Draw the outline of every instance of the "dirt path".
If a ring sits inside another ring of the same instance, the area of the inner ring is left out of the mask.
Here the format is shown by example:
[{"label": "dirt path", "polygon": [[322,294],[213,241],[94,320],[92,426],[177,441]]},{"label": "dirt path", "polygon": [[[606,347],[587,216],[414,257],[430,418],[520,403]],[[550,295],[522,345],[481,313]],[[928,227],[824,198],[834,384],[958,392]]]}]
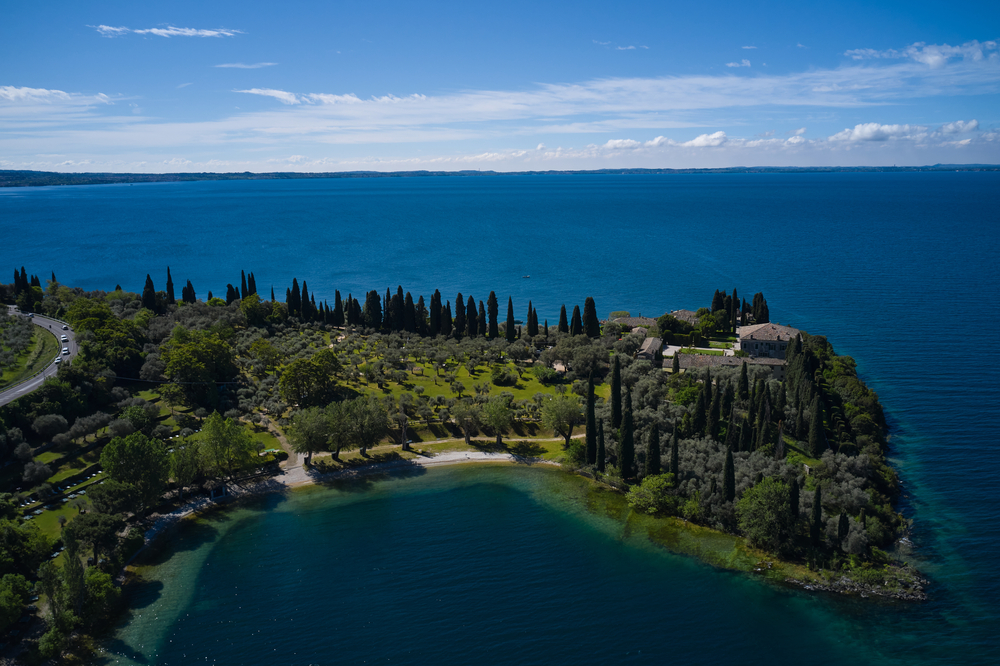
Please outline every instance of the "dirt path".
[{"label": "dirt path", "polygon": [[280,464],[282,468],[287,469],[300,466],[299,456],[293,449],[285,436],[269,416],[263,417],[267,423],[269,428],[278,440],[284,450],[288,455],[288,459],[284,462]]}]

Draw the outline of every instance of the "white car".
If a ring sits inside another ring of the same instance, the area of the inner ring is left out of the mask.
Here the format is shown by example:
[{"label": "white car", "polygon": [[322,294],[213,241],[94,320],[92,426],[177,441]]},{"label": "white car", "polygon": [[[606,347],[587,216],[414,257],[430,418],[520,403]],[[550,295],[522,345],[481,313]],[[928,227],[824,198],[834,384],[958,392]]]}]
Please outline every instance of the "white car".
[{"label": "white car", "polygon": [[61,363],[61,357],[56,357],[54,361],[54,364],[58,364]]},{"label": "white car", "polygon": [[70,353],[68,347],[64,347],[62,350],[62,354],[64,355],[68,355]]},{"label": "white car", "polygon": [[68,338],[66,335],[62,335],[61,337],[61,341],[64,342],[68,342]]},{"label": "white car", "polygon": [[69,327],[67,325],[63,325],[62,328],[62,330],[69,330]]}]

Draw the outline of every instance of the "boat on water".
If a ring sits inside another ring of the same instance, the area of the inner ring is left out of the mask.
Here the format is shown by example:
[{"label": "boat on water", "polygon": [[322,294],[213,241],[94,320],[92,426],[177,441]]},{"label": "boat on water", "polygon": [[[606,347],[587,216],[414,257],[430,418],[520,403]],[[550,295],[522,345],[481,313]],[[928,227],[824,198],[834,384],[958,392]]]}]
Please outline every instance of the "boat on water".
[{"label": "boat on water", "polygon": [[530,275],[523,275],[522,278],[525,279],[530,278]]}]

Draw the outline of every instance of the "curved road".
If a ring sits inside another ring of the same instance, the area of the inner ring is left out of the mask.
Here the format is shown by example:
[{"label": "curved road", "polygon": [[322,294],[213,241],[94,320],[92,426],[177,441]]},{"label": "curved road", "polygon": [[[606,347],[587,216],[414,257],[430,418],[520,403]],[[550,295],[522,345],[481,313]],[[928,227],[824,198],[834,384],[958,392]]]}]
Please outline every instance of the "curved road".
[{"label": "curved road", "polygon": [[[65,324],[38,314],[31,318],[34,324],[54,334],[60,345],[60,351],[64,346],[70,350],[68,355],[59,354],[63,362],[67,362],[76,356],[79,350],[72,330],[61,330]],[[60,364],[55,364],[53,358],[43,371],[31,379],[0,393],[0,407],[8,403],[32,392],[41,386],[45,379],[56,374]],[[13,316],[24,316],[13,306],[7,306],[9,314]],[[67,336],[68,342],[60,342],[62,334]]]}]

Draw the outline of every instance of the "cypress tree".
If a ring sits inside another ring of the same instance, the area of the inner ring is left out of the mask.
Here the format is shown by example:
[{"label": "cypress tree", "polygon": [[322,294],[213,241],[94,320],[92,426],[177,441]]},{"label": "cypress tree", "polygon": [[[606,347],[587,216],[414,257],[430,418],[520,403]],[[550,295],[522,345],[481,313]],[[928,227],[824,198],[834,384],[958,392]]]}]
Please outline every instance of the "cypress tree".
[{"label": "cypress tree", "polygon": [[270,299],[272,303],[275,302],[275,297],[273,285],[271,287],[271,297]]},{"label": "cypress tree", "polygon": [[818,484],[814,493],[812,513],[812,517],[810,527],[810,533],[812,541],[815,545],[819,545],[822,532],[822,517],[821,494],[821,488]]},{"label": "cypress tree", "polygon": [[672,374],[677,376],[680,372],[680,364],[679,360],[680,354],[675,353],[673,357],[672,368]]},{"label": "cypress tree", "polygon": [[603,419],[598,421],[597,430],[597,450],[596,463],[598,471],[603,473],[605,470],[606,457],[607,457],[605,445]]},{"label": "cypress tree", "polygon": [[377,329],[381,326],[382,318],[382,305],[380,297],[377,291],[373,290],[367,293],[362,318],[363,325],[369,328]]},{"label": "cypress tree", "polygon": [[37,275],[32,275],[30,285],[33,287],[39,287],[40,289],[41,285],[40,280]]},{"label": "cypress tree", "polygon": [[706,435],[714,440],[718,440],[719,432],[719,426],[721,414],[721,391],[715,390],[708,412],[706,428]]},{"label": "cypress tree", "polygon": [[737,289],[734,287],[732,295],[731,328],[731,332],[735,334],[738,321],[738,316],[740,299],[737,294]]},{"label": "cypress tree", "polygon": [[679,439],[677,426],[674,426],[671,442],[671,451],[670,472],[674,477],[674,484],[676,485],[679,481]]},{"label": "cypress tree", "polygon": [[707,423],[707,416],[706,393],[703,386],[703,390],[698,392],[698,395],[692,415],[692,429],[694,434],[701,436],[705,431]]},{"label": "cypress tree", "polygon": [[548,330],[547,319],[545,319],[544,322],[544,335],[547,341],[548,337]]},{"label": "cypress tree", "polygon": [[723,491],[725,500],[729,502],[734,502],[736,493],[734,458],[733,460],[732,450],[727,448],[723,474]]},{"label": "cypress tree", "polygon": [[149,273],[147,276],[141,297],[141,306],[155,312],[156,307],[155,298],[155,289]]},{"label": "cypress tree", "polygon": [[740,436],[739,451],[750,451],[753,439],[753,434],[751,425],[747,419],[743,419],[740,430]]},{"label": "cypress tree", "polygon": [[391,301],[392,315],[391,330],[398,332],[404,331],[405,326],[405,297],[401,285],[398,285],[396,294],[392,296]]},{"label": "cypress tree", "polygon": [[588,296],[585,300],[583,315],[583,328],[586,335],[591,338],[596,338],[600,337],[600,323],[597,315],[596,306],[594,299]]},{"label": "cypress tree", "polygon": [[537,313],[533,309],[531,301],[529,301],[527,326],[528,334],[529,336],[533,337],[538,335]]},{"label": "cypress tree", "polygon": [[453,323],[450,300],[441,311],[441,327],[440,334],[447,337],[451,335]]},{"label": "cypress tree", "polygon": [[415,321],[417,334],[423,335],[427,335],[428,329],[428,311],[422,294],[418,299],[415,309]]},{"label": "cypress tree", "polygon": [[749,385],[748,380],[747,365],[746,361],[743,361],[741,367],[740,375],[738,384],[737,393],[738,397],[741,402],[749,399]]},{"label": "cypress tree", "polygon": [[614,361],[612,372],[611,389],[611,423],[612,429],[617,431],[621,426],[622,415],[621,412],[622,399],[621,390],[621,376],[620,357],[616,355]]},{"label": "cypress tree", "polygon": [[248,295],[257,295],[257,289],[253,272],[248,275]]},{"label": "cypress tree", "polygon": [[195,290],[190,280],[187,280],[186,286],[182,290],[182,301],[188,303],[196,303],[196,295]]},{"label": "cypress tree", "polygon": [[241,277],[240,298],[245,300],[248,295],[247,282],[245,272],[241,269]]},{"label": "cypress tree", "polygon": [[814,399],[812,405],[812,416],[810,420],[810,424],[808,438],[808,446],[811,456],[818,459],[826,449],[827,445],[823,423],[823,414],[818,394]]},{"label": "cypress tree", "polygon": [[342,300],[339,290],[335,290],[335,303],[332,318],[332,324],[339,327],[345,325],[345,317]]},{"label": "cypress tree", "polygon": [[793,478],[790,485],[789,506],[792,523],[797,522],[799,514],[800,494],[800,488],[797,478]]},{"label": "cypress tree", "polygon": [[303,280],[300,298],[300,307],[299,312],[303,321],[309,321],[313,319],[313,313],[310,308],[311,303],[307,286],[306,280]]},{"label": "cypress tree", "polygon": [[286,303],[290,316],[299,316],[301,312],[301,296],[298,285],[297,278],[293,278],[293,283]]},{"label": "cypress tree", "polygon": [[[56,277],[54,273],[54,271],[52,271],[51,274],[51,282],[53,283],[57,283]],[[169,268],[168,266],[168,270],[169,272]]]},{"label": "cypress tree", "polygon": [[799,409],[796,416],[794,436],[797,441],[800,441],[807,436],[807,430],[803,419],[802,410]]},{"label": "cypress tree", "polygon": [[486,310],[483,301],[480,300],[479,303],[477,321],[478,319],[478,333],[479,337],[486,337],[488,333],[488,324]]},{"label": "cypress tree", "polygon": [[514,319],[514,314],[512,302],[512,298],[509,296],[507,314],[505,335],[508,342],[512,342],[516,340],[516,335]]},{"label": "cypress tree", "polygon": [[583,334],[583,328],[580,309],[577,304],[574,308],[570,328],[570,334],[574,336]]},{"label": "cypress tree", "polygon": [[466,315],[466,302],[461,292],[458,292],[456,299],[456,304],[454,310],[454,316],[453,325],[456,338],[460,337],[466,333],[467,326]]},{"label": "cypress tree", "polygon": [[489,321],[488,320],[489,328],[488,332],[490,339],[495,339],[499,337],[498,326],[498,303],[495,292],[491,291],[487,301],[487,305]]},{"label": "cypress tree", "polygon": [[27,291],[30,287],[30,282],[24,266],[22,266],[21,269],[20,277],[21,291]]},{"label": "cypress tree", "polygon": [[703,389],[705,392],[705,400],[706,408],[710,405],[713,399],[713,389],[711,372],[710,367],[706,367],[703,379]]},{"label": "cypress tree", "polygon": [[775,445],[775,460],[781,460],[786,456],[786,451],[783,430],[784,424],[779,422],[778,432]]},{"label": "cypress tree", "polygon": [[620,456],[621,474],[623,479],[631,478],[633,474],[634,454],[634,426],[632,410],[632,403],[631,392],[626,390],[624,396],[625,400],[622,418],[622,427],[620,449]]},{"label": "cypress tree", "polygon": [[757,436],[755,450],[761,450],[766,446],[769,433],[769,423],[762,417],[760,417],[757,422]]},{"label": "cypress tree", "polygon": [[661,474],[661,471],[659,433],[658,426],[654,421],[649,428],[646,461],[645,476],[651,476]]},{"label": "cypress tree", "polygon": [[849,532],[849,522],[847,514],[842,512],[839,517],[838,524],[838,542],[843,544],[843,541],[847,536]]},{"label": "cypress tree", "polygon": [[588,384],[586,411],[586,462],[591,465],[595,464],[597,457],[597,438],[596,427],[595,398],[593,376],[591,375]]},{"label": "cypress tree", "polygon": [[568,325],[566,309],[565,305],[562,305],[560,315],[557,331],[564,333],[569,333],[569,325]]},{"label": "cypress tree", "polygon": [[429,313],[430,327],[430,335],[436,336],[440,333],[441,323],[441,318],[440,317],[442,308],[441,301],[441,296],[439,290],[435,290],[434,294],[431,296]]},{"label": "cypress tree", "polygon": [[410,292],[406,292],[404,300],[403,321],[403,327],[407,332],[414,333],[417,331],[416,322],[416,308],[412,296]]},{"label": "cypress tree", "polygon": [[227,283],[226,304],[228,305],[238,299],[238,294],[236,290],[231,283]]},{"label": "cypress tree", "polygon": [[468,337],[472,338],[477,336],[479,328],[477,319],[477,313],[476,302],[473,296],[469,295],[466,309],[467,329],[466,329]]},{"label": "cypress tree", "polygon": [[[174,286],[171,275],[169,265],[167,268],[166,297],[166,302],[171,305],[176,303],[175,297]],[[54,278],[53,282],[55,282]]]},{"label": "cypress tree", "polygon": [[392,295],[389,288],[387,286],[383,303],[383,314],[382,329],[386,331],[392,330],[392,319],[393,315],[392,308]]}]

